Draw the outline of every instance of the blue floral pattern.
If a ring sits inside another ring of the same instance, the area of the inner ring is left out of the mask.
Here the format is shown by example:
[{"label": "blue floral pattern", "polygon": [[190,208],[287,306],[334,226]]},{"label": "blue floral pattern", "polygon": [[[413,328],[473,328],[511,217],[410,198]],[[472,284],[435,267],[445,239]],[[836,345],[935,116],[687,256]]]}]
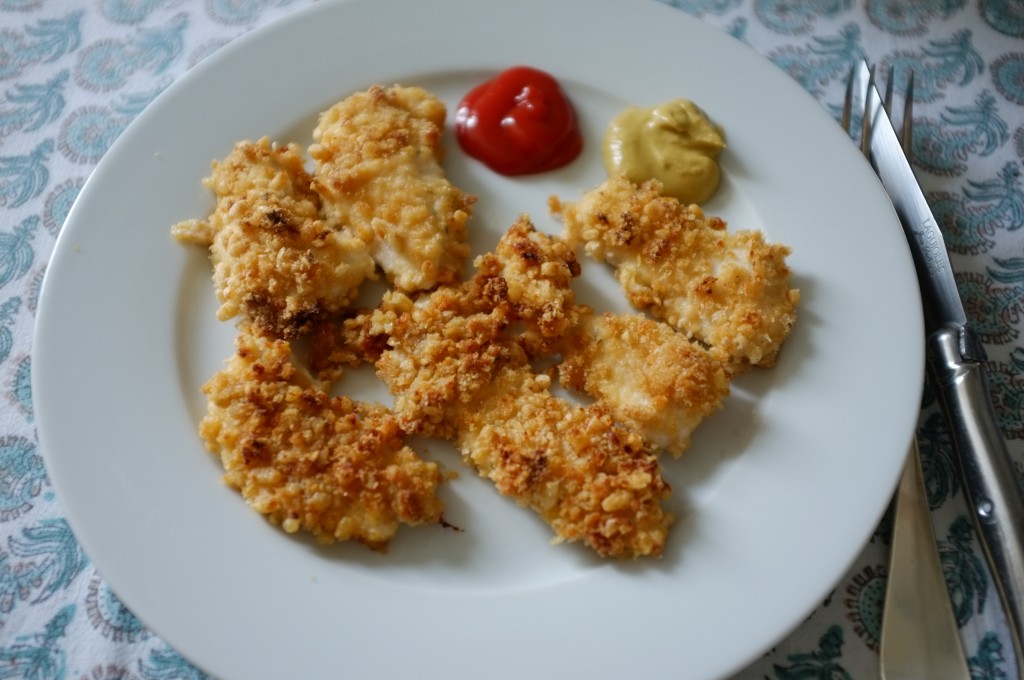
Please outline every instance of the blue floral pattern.
[{"label": "blue floral pattern", "polygon": [[[37,450],[31,390],[31,338],[40,287],[55,240],[88,175],[128,124],[163,90],[199,62],[245,32],[309,4],[315,0],[81,0],[73,5],[35,0],[0,0],[0,396],[0,633],[0,678],[43,680],[204,680],[208,677],[146,627],[98,575],[74,538]],[[845,79],[856,61],[865,57],[903,83],[911,70],[915,75],[915,135],[912,144],[917,172],[948,242],[965,305],[991,356],[991,392],[1017,471],[1024,469],[1024,136],[1024,15],[1018,0],[660,0],[729,33],[772,60],[838,117]],[[947,432],[932,392],[926,387],[918,430],[926,484],[945,574],[975,680],[1016,677],[1016,666],[993,586],[972,532]],[[737,680],[877,679],[877,651],[892,523],[888,513],[863,551],[829,597],[795,632],[737,676]]]}]

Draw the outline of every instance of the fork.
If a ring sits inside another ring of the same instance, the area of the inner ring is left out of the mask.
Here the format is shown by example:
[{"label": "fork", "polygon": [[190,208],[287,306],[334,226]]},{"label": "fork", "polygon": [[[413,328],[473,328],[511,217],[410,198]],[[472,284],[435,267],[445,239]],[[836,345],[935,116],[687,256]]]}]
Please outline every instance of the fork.
[{"label": "fork", "polygon": [[[916,435],[911,443],[895,496],[892,543],[880,641],[880,668],[882,680],[970,680],[970,674],[942,570],[924,484]],[[852,136],[856,136],[852,118],[855,95],[863,100],[859,135],[862,154],[869,156],[872,114],[866,94],[874,84],[874,68],[869,71],[867,84],[855,89],[856,69],[851,72],[847,85],[841,120],[842,127]],[[913,77],[911,72],[905,92],[901,124],[896,126],[905,155],[910,158],[912,137]],[[895,74],[890,67],[883,104],[886,114],[892,116]]]}]

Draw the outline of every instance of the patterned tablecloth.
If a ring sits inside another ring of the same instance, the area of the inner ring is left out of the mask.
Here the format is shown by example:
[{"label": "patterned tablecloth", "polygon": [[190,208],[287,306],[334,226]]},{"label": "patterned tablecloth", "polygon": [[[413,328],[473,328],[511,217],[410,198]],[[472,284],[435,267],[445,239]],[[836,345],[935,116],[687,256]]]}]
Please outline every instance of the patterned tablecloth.
[{"label": "patterned tablecloth", "polygon": [[[78,191],[116,137],[163,89],[197,63],[237,36],[306,5],[312,0],[0,0],[0,405],[0,678],[123,680],[205,677],[123,606],[77,544],[51,487],[37,446],[31,390],[32,337],[38,293],[57,234]],[[722,29],[766,56],[796,79],[838,118],[845,78],[855,60],[864,57],[901,75],[911,68],[917,73],[915,166],[947,240],[970,316],[981,332],[991,359],[993,397],[1018,472],[1024,460],[1024,183],[1024,0],[675,0],[669,3]],[[1002,611],[968,519],[942,417],[927,392],[918,428],[928,490],[945,574],[975,680],[1018,677]],[[877,652],[890,532],[886,518],[850,570],[802,626],[737,678],[803,679],[878,678]]]}]

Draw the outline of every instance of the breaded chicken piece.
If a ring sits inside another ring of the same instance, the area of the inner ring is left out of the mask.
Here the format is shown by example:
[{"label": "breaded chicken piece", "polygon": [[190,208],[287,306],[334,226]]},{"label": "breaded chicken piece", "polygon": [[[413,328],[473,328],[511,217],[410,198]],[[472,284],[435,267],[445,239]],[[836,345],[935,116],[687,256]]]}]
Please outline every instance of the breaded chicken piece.
[{"label": "breaded chicken piece", "polygon": [[469,252],[466,224],[475,198],[454,187],[447,179],[440,164],[442,154],[441,139],[446,113],[445,104],[421,87],[375,87],[350,96],[323,112],[314,131],[314,143],[308,150],[315,163],[314,188],[322,196],[325,215],[330,223],[351,227],[369,247],[371,254],[395,288],[407,292],[430,289],[438,285],[459,281]]},{"label": "breaded chicken piece", "polygon": [[379,308],[364,318],[364,336],[385,335],[387,344],[375,367],[394,396],[396,414],[406,431],[445,437],[455,442],[466,460],[516,502],[535,511],[554,528],[558,540],[582,541],[603,556],[631,557],[660,554],[671,518],[660,505],[671,491],[661,476],[655,457],[639,434],[614,421],[603,406],[581,407],[557,398],[548,392],[550,377],[533,373],[526,350],[515,340],[505,335],[516,306],[508,300],[509,283],[495,274],[477,276],[459,288],[443,287],[414,301],[400,293],[389,293]]},{"label": "breaded chicken piece", "polygon": [[[474,396],[493,379],[502,366],[511,362],[525,362],[522,348],[502,336],[510,321],[507,305],[501,303],[502,290],[497,286],[485,290],[468,283],[459,288],[444,286],[414,301],[400,292],[386,293],[379,307],[370,314],[362,317],[363,327],[358,335],[365,338],[382,338],[384,347],[375,364],[376,371],[394,396],[393,410],[406,432],[454,440],[457,434],[454,411],[471,406]],[[499,298],[494,305],[482,304],[478,295],[489,295],[496,290]]]},{"label": "breaded chicken piece", "polygon": [[771,367],[796,318],[799,291],[790,287],[791,273],[785,261],[790,249],[783,245],[767,243],[760,231],[727,232],[723,220],[707,216],[695,205],[686,206],[673,198],[661,196],[659,183],[652,181],[638,187],[621,177],[614,177],[589,192],[578,203],[562,205],[553,197],[550,207],[564,218],[566,239],[575,246],[582,244],[587,255],[615,266],[617,277],[631,303],[666,321],[680,332],[711,347],[713,351],[727,357],[733,372],[751,365]]},{"label": "breaded chicken piece", "polygon": [[689,340],[664,323],[637,314],[617,315],[606,313],[584,315],[578,330],[563,348],[559,374],[560,382],[568,388],[591,395],[617,419],[639,432],[649,443],[678,457],[689,446],[691,434],[705,417],[720,409],[730,390],[728,377],[721,362],[703,347]]},{"label": "breaded chicken piece", "polygon": [[673,518],[660,506],[672,491],[662,477],[655,457],[640,434],[615,421],[602,405],[578,406],[549,394],[550,377],[536,374],[525,363],[504,366],[493,381],[454,413],[458,436],[456,442],[466,460],[493,482],[500,493],[537,512],[554,530],[557,541],[581,541],[601,556],[620,557],[660,556]]},{"label": "breaded chicken piece", "polygon": [[290,338],[306,332],[314,320],[343,311],[355,297],[363,280],[374,277],[374,264],[364,243],[350,232],[329,228],[320,217],[320,198],[310,187],[312,177],[304,170],[301,149],[295,145],[277,146],[265,137],[257,142],[239,142],[225,160],[212,163],[212,174],[203,182],[216,194],[216,207],[206,222],[192,220],[175,225],[172,232],[177,239],[209,247],[216,293],[221,304],[217,318],[227,320],[240,314],[253,322],[260,333],[273,337]]},{"label": "breaded chicken piece", "polygon": [[523,323],[525,329],[521,335],[523,345],[531,356],[537,358],[556,353],[558,345],[567,332],[577,324],[581,307],[576,305],[571,283],[582,271],[572,248],[559,238],[537,231],[527,215],[521,215],[500,239],[494,251],[478,257],[475,262],[478,279],[490,278],[504,282],[505,293],[515,320]]},{"label": "breaded chicken piece", "polygon": [[321,542],[355,540],[382,551],[401,525],[440,524],[444,505],[435,493],[444,476],[436,463],[424,461],[405,445],[397,421],[385,407],[327,395],[304,370],[293,365],[289,343],[250,333],[243,325],[226,368],[213,376],[202,389],[208,398],[208,412],[200,424],[200,433],[208,449],[221,458],[226,483],[240,492],[250,506],[289,532],[308,530]]},{"label": "breaded chicken piece", "polygon": [[[574,251],[559,238],[537,231],[527,216],[522,215],[499,240],[495,251],[481,255],[474,261],[478,270],[473,278],[461,287],[449,286],[436,290],[429,300],[434,309],[445,308],[449,313],[466,319],[465,337],[473,344],[486,335],[489,342],[502,337],[517,341],[533,359],[556,354],[563,339],[576,325],[583,307],[575,304],[570,282],[581,273]],[[360,314],[337,323],[320,324],[311,334],[310,355],[311,370],[322,380],[334,381],[344,365],[378,361],[397,320],[398,310],[412,311],[415,307],[411,297],[393,291],[385,296],[383,304],[371,314]],[[404,394],[417,394],[407,385],[400,391]],[[417,352],[430,354],[430,347],[422,347]],[[423,306],[429,298],[420,298],[416,305]],[[452,371],[453,380],[460,371]]]}]

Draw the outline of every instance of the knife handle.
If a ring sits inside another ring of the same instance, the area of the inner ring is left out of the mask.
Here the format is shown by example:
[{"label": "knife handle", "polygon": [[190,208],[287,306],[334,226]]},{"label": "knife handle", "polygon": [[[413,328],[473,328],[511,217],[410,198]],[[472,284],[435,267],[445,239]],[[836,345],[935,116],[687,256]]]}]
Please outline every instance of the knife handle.
[{"label": "knife handle", "polygon": [[988,563],[1007,618],[1017,659],[1018,676],[1024,679],[1024,643],[1021,636],[1024,629],[1024,499],[1007,451],[1003,435],[997,424],[990,396],[985,361],[979,361],[976,349],[982,345],[969,327],[941,329],[929,338],[929,366],[934,385],[941,399],[957,454],[962,482],[976,533]]}]

